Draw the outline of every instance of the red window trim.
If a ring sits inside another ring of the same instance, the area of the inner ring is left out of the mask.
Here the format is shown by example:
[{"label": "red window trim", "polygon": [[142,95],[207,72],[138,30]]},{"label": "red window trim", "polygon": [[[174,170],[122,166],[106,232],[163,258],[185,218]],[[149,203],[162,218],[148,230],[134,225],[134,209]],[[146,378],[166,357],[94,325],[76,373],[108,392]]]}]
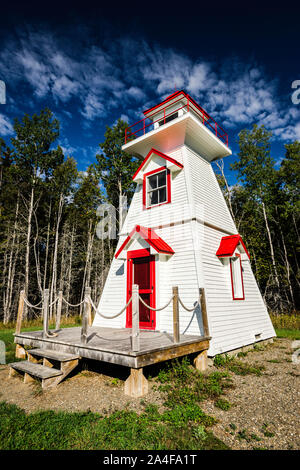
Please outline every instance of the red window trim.
[{"label": "red window trim", "polygon": [[[151,283],[153,286],[152,292],[150,295],[150,306],[155,309],[156,305],[156,289],[155,266],[155,255],[150,255],[150,249],[141,249],[139,250],[133,250],[127,252],[127,286],[126,303],[128,303],[130,298],[132,294],[132,290],[133,260],[134,258],[145,257],[150,257],[150,275]],[[140,322],[140,328],[147,330],[155,330],[156,326],[156,312],[150,309],[150,320],[151,326],[146,325]],[[132,328],[132,303],[126,308],[126,321],[125,328]]]},{"label": "red window trim", "polygon": [[231,278],[232,296],[233,300],[245,300],[244,284],[243,277],[242,264],[241,255],[237,253],[236,252],[234,256],[239,258],[240,260],[240,267],[242,287],[243,297],[235,297],[233,281],[232,264],[232,257],[230,257],[230,270]]},{"label": "red window trim", "polygon": [[[163,166],[144,174],[143,179],[143,210],[146,210],[161,206],[162,205],[166,204],[171,203],[171,174],[169,169],[165,166]],[[163,203],[150,206],[147,206],[147,177],[156,173],[158,173],[163,171],[166,170],[167,176],[166,180],[167,182],[167,201],[163,202]]]}]

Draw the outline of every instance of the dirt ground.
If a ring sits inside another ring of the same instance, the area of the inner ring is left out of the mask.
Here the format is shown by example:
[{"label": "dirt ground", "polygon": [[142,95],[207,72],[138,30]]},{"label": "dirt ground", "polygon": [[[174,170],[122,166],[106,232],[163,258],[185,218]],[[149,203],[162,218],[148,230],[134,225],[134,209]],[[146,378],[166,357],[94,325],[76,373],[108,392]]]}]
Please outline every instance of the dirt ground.
[{"label": "dirt ground", "polygon": [[[227,391],[225,398],[233,405],[226,411],[217,408],[212,401],[206,401],[201,404],[202,409],[208,414],[217,418],[218,422],[213,426],[212,431],[232,449],[300,449],[300,427],[299,423],[300,399],[299,379],[300,375],[300,365],[292,362],[291,340],[285,339],[278,340],[264,347],[263,351],[251,351],[242,360],[254,364],[264,365],[265,369],[261,376],[252,375],[242,376],[232,374],[234,388]],[[15,404],[29,412],[46,409],[76,411],[90,410],[105,415],[117,410],[126,409],[141,412],[148,403],[157,403],[161,408],[163,399],[153,385],[155,380],[149,381],[150,389],[149,394],[142,399],[133,399],[123,394],[124,379],[117,368],[113,371],[102,370],[103,373],[88,371],[82,371],[72,376],[55,388],[43,391],[39,385],[24,384],[19,377],[8,378],[8,366],[0,366],[0,400]],[[208,371],[213,371],[215,367],[210,367]]]}]

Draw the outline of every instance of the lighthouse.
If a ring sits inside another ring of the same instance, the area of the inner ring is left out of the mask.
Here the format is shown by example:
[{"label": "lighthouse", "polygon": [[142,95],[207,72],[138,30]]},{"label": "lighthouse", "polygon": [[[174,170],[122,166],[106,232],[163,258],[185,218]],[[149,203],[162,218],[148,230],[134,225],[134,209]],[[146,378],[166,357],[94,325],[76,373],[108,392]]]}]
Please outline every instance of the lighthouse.
[{"label": "lighthouse", "polygon": [[[119,237],[117,246],[99,304],[99,310],[112,317],[131,299],[133,284],[138,285],[141,298],[139,308],[140,330],[173,333],[172,304],[167,305],[172,293],[173,286],[178,286],[179,295],[182,302],[179,306],[180,335],[204,335],[203,317],[199,301],[199,289],[205,290],[208,325],[211,338],[208,355],[212,356],[271,338],[276,335],[251,268],[251,254],[247,249],[247,243],[238,232],[216,178],[211,163],[219,159],[231,157],[227,132],[184,90],[175,92],[159,103],[144,111],[144,118],[126,129],[123,150],[140,158],[140,166],[132,177],[137,186]],[[93,325],[114,328],[132,328],[132,307],[129,303],[124,315],[108,320],[96,314]],[[190,308],[184,309],[182,304]]]}]

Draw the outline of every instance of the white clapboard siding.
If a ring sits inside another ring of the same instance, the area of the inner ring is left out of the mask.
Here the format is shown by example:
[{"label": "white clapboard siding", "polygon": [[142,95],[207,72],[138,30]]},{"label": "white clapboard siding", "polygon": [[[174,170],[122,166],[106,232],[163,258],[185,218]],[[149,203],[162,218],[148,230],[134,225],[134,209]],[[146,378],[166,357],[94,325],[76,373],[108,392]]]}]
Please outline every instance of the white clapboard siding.
[{"label": "white clapboard siding", "polygon": [[211,164],[201,157],[188,147],[184,147],[184,164],[189,167],[190,180],[192,188],[193,202],[195,204],[196,214],[205,221],[229,231],[233,233],[237,233],[237,231],[214,173]]},{"label": "white clapboard siding", "polygon": [[222,234],[210,227],[205,227],[205,233],[203,251],[203,266],[205,281],[205,287],[210,329],[210,333],[212,337],[210,349],[209,353],[213,355],[243,346],[255,342],[255,334],[261,334],[260,339],[265,339],[276,336],[266,308],[263,301],[258,287],[252,272],[250,262],[242,260],[245,300],[233,300],[232,297],[230,277],[229,264],[224,265],[215,255],[219,245]]},{"label": "white clapboard siding", "polygon": [[[254,335],[260,335],[259,340],[270,338],[276,335],[252,272],[249,260],[242,259],[245,300],[233,300],[232,295],[229,263],[221,261],[216,255],[222,236],[238,233],[210,163],[186,146],[182,146],[167,154],[184,165],[182,169],[172,174],[171,187],[171,203],[144,210],[142,184],[137,185],[118,243],[117,250],[136,225],[153,228],[160,237],[171,246],[175,253],[171,256],[159,254],[155,255],[156,297],[156,308],[166,305],[172,294],[172,286],[178,286],[180,298],[189,309],[198,302],[200,286],[205,288],[209,328],[211,337],[209,353],[210,356],[251,344],[258,340]],[[114,258],[104,288],[99,304],[99,311],[108,316],[113,316],[126,305],[127,276],[127,261]],[[201,313],[199,306],[191,313],[179,306],[180,334],[204,334]],[[173,333],[172,302],[165,310],[156,313],[156,330]],[[94,325],[121,328],[125,327],[126,311],[116,319],[104,319],[99,314],[95,316]],[[155,155],[148,163],[145,170],[147,172],[164,165],[165,160]],[[130,249],[144,248],[146,242],[139,239],[133,242]],[[125,249],[122,258],[127,258]]]}]

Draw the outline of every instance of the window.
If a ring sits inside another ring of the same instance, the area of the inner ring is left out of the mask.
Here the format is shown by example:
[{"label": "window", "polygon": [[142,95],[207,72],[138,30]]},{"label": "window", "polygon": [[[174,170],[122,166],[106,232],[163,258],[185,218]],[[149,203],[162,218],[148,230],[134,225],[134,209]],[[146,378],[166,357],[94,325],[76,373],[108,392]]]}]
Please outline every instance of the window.
[{"label": "window", "polygon": [[241,261],[241,257],[240,255],[236,253],[234,257],[230,258],[230,266],[231,276],[232,290],[233,300],[244,300],[245,298],[244,294],[243,275],[243,270]]},{"label": "window", "polygon": [[145,175],[144,176],[143,199],[144,207],[148,208],[171,202],[170,185],[170,174],[169,170],[165,166],[161,169],[155,170]]},{"label": "window", "polygon": [[159,126],[161,126],[169,122],[178,117],[178,112],[176,112],[166,117],[160,121],[159,122]]}]

